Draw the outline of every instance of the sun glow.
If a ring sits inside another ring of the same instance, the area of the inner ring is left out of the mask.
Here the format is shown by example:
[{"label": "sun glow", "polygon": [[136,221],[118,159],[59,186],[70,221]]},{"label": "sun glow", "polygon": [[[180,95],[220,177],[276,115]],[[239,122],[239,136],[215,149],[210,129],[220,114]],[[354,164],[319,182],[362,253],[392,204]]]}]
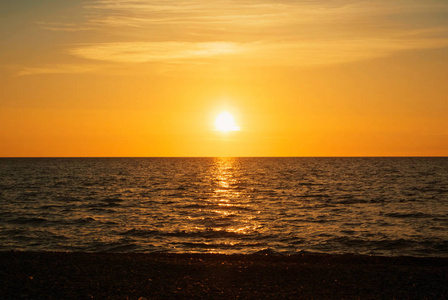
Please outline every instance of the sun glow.
[{"label": "sun glow", "polygon": [[233,117],[230,113],[226,112],[221,112],[217,117],[215,121],[215,129],[222,132],[239,131],[240,127],[237,126]]}]

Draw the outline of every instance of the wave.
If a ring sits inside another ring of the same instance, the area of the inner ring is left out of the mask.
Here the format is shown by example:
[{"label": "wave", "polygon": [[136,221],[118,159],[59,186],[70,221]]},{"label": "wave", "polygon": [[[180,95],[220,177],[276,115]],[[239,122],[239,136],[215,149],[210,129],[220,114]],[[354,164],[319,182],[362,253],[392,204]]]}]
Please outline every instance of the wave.
[{"label": "wave", "polygon": [[175,245],[180,245],[184,247],[195,249],[195,248],[210,249],[226,249],[238,247],[232,244],[222,243],[210,243],[192,242],[185,242],[181,243],[172,243]]},{"label": "wave", "polygon": [[384,213],[383,215],[388,217],[395,218],[434,218],[435,216],[431,214],[427,214],[419,212],[413,213],[401,213],[396,212],[392,213]]},{"label": "wave", "polygon": [[79,225],[83,225],[91,223],[98,221],[97,220],[91,217],[85,217],[83,218],[79,218],[65,221],[67,222],[65,223]]},{"label": "wave", "polygon": [[210,210],[231,211],[255,211],[249,206],[247,206],[243,204],[234,203],[226,205],[225,205],[217,203],[199,204],[195,203],[194,204],[190,204],[184,205],[179,206],[180,209],[191,210],[205,210],[212,211]]},{"label": "wave", "polygon": [[139,237],[143,237],[160,236],[161,234],[161,232],[157,230],[152,230],[140,229],[136,229],[134,228],[121,233],[121,235],[128,236]]},{"label": "wave", "polygon": [[36,225],[44,223],[49,221],[45,218],[39,217],[18,217],[8,221],[8,223],[16,224],[20,224],[25,225],[25,224]]},{"label": "wave", "polygon": [[178,231],[166,232],[157,230],[145,229],[137,229],[133,228],[120,234],[125,236],[140,237],[152,237],[156,236],[165,237],[188,238],[196,237],[205,238],[240,238],[248,235],[246,234],[223,230],[216,230],[210,229],[194,231],[181,231],[183,230]]},{"label": "wave", "polygon": [[140,247],[135,243],[131,242],[113,242],[109,243],[105,242],[94,242],[89,245],[90,246],[85,247],[81,247],[87,252],[133,252],[137,249]]}]

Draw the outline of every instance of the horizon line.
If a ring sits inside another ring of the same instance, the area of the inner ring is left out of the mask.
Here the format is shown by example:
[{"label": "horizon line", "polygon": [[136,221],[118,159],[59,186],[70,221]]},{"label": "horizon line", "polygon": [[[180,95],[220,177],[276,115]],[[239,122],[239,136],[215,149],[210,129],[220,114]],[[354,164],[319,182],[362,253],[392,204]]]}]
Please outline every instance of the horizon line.
[{"label": "horizon line", "polygon": [[334,156],[328,155],[330,156],[0,156],[0,159],[17,158],[27,158],[31,159],[38,158],[448,158],[448,155],[402,155],[404,156],[390,155],[391,156],[386,155],[382,156],[383,155],[374,156],[376,155],[368,156],[370,155],[364,156],[360,155]]}]

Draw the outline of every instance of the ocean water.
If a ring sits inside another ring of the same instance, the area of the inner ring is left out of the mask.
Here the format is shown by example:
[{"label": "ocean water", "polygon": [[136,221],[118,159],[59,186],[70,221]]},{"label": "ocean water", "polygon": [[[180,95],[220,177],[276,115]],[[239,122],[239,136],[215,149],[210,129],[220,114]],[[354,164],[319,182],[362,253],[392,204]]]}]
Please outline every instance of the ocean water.
[{"label": "ocean water", "polygon": [[19,250],[52,251],[119,252],[233,253],[297,253],[301,251],[327,253],[351,253],[377,255],[448,256],[448,158],[10,158],[0,158],[0,251]]}]

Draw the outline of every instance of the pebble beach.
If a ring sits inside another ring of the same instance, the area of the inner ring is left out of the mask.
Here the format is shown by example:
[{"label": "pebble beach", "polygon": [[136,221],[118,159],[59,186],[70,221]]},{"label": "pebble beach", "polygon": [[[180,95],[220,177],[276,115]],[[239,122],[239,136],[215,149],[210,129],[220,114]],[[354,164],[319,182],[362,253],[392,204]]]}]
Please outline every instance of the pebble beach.
[{"label": "pebble beach", "polygon": [[265,254],[243,255],[153,253],[149,254],[131,253],[73,253],[51,252],[0,252],[0,299],[181,299],[373,299],[448,299],[448,258],[385,257],[354,255],[337,255],[304,253],[293,255],[275,255]]}]

